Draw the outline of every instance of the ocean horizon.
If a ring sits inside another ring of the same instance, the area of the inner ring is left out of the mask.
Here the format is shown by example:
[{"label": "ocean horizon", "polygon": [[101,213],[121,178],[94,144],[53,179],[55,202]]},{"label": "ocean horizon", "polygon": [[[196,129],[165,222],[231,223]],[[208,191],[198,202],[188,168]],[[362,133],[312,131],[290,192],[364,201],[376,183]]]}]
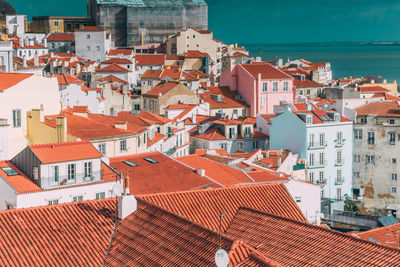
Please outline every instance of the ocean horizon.
[{"label": "ocean horizon", "polygon": [[400,42],[396,41],[379,41],[375,42],[320,42],[275,44],[271,43],[265,44],[243,44],[249,51],[251,56],[260,57],[264,60],[272,60],[276,58],[282,58],[284,62],[295,59],[302,58],[314,62],[330,62],[332,69],[334,78],[354,77],[381,76],[389,81],[400,81]]}]

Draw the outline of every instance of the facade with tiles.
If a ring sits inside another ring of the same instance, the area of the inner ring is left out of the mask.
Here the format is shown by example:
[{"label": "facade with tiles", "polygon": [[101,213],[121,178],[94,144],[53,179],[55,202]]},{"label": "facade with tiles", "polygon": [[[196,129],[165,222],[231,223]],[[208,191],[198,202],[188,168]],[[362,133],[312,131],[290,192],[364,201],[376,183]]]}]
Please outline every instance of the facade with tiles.
[{"label": "facade with tiles", "polygon": [[295,153],[299,154],[301,158],[307,158],[308,178],[309,181],[320,185],[322,190],[321,197],[339,200],[343,200],[347,197],[352,197],[352,159],[348,157],[353,154],[353,123],[345,118],[341,117],[339,113],[332,111],[312,110],[293,110],[288,106],[286,110],[274,118],[271,118],[270,137],[270,149],[286,149]]}]

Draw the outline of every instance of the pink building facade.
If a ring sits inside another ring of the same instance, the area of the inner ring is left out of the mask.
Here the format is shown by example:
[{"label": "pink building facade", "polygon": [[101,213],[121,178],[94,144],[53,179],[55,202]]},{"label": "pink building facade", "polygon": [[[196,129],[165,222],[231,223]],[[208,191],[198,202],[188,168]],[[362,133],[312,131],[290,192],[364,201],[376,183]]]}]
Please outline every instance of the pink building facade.
[{"label": "pink building facade", "polygon": [[250,107],[250,116],[255,116],[258,114],[264,114],[273,113],[273,107],[280,104],[280,101],[284,100],[289,103],[293,103],[295,93],[293,87],[293,77],[289,75],[269,64],[262,62],[258,62],[250,64],[239,64],[227,69],[221,76],[220,81],[220,86],[229,86],[232,91],[238,91],[245,101]]}]

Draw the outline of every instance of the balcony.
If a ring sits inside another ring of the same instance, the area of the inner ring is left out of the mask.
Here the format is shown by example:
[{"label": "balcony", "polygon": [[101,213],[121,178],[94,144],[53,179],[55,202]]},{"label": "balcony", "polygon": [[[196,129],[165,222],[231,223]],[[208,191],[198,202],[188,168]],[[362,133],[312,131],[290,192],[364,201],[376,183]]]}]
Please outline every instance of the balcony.
[{"label": "balcony", "polygon": [[327,180],[325,179],[321,180],[317,180],[314,182],[318,185],[325,185],[327,182]]},{"label": "balcony", "polygon": [[84,173],[76,173],[74,179],[68,179],[68,175],[60,175],[57,180],[56,182],[54,178],[55,177],[42,177],[41,180],[41,187],[44,188],[58,187],[63,186],[70,185],[74,185],[93,182],[102,180],[101,179],[102,175],[101,171],[96,171],[98,172],[92,172],[91,176],[86,177]]},{"label": "balcony", "polygon": [[176,146],[170,149],[166,152],[164,153],[168,156],[172,156],[176,151],[177,147]]},{"label": "balcony", "polygon": [[327,163],[326,161],[322,162],[316,162],[313,164],[311,164],[307,167],[310,169],[322,168],[326,167]]},{"label": "balcony", "polygon": [[327,147],[327,142],[323,142],[325,143],[312,143],[308,145],[308,149],[310,150],[319,149],[323,149]]},{"label": "balcony", "polygon": [[340,147],[344,146],[346,139],[337,140],[339,139],[335,140],[334,139],[335,147]]}]

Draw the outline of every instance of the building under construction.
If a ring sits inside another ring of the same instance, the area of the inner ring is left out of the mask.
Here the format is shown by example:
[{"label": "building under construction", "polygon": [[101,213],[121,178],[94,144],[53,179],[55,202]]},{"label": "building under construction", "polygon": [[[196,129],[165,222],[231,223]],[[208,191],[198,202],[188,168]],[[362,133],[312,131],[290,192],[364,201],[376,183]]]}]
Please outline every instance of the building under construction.
[{"label": "building under construction", "polygon": [[192,28],[204,30],[208,28],[208,6],[204,0],[88,0],[88,9],[89,17],[95,25],[102,27],[106,30],[111,33],[114,45],[118,47],[132,46],[149,43],[161,42],[165,41],[168,36],[186,28]]}]

